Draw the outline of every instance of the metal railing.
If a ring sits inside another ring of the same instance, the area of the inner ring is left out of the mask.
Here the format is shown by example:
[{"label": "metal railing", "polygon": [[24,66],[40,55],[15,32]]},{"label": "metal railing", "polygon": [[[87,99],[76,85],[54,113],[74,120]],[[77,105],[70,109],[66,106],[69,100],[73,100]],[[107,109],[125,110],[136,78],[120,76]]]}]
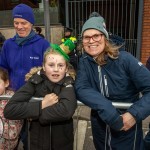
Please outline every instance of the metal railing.
[{"label": "metal railing", "polygon": [[[132,104],[133,103],[129,103],[117,102],[112,102],[112,105],[116,107],[116,108],[123,109],[128,109]],[[4,100],[2,99],[7,100],[8,100],[13,96],[7,95],[1,95],[0,98],[0,100]],[[36,97],[32,97],[29,102],[34,102],[38,100],[39,101],[43,100],[43,98],[42,97],[38,98]],[[82,102],[78,101],[78,106],[83,106],[84,104]]]},{"label": "metal railing", "polygon": [[[77,116],[76,120],[77,124],[76,122],[76,127],[74,127],[74,150],[78,150],[78,148],[81,149],[81,145],[83,144],[80,144],[84,142],[80,142],[84,140],[83,139],[85,138],[81,137],[78,137],[78,135],[80,131],[77,131],[82,128],[82,131],[84,128],[84,132],[86,132],[87,125],[87,121],[83,120],[79,121],[80,119],[78,118],[79,114],[79,112],[77,112]],[[112,102],[112,106],[113,104],[116,108],[123,109],[127,109],[133,104],[131,103],[116,102]],[[10,95],[1,95],[0,97],[0,101],[3,100],[10,100],[12,96]],[[41,97],[33,97],[28,101],[31,102],[41,101],[44,99]],[[30,122],[28,122],[28,149],[30,150],[30,135],[29,130]],[[78,101],[77,102],[78,106],[81,108],[80,106],[85,106],[82,102]],[[50,136],[51,134],[51,124],[50,126]],[[79,142],[79,138],[83,138],[82,139],[82,140]],[[78,109],[77,107],[77,111],[79,111]],[[84,134],[86,133],[83,133],[83,130],[82,133]],[[51,146],[50,149],[51,150]]]}]

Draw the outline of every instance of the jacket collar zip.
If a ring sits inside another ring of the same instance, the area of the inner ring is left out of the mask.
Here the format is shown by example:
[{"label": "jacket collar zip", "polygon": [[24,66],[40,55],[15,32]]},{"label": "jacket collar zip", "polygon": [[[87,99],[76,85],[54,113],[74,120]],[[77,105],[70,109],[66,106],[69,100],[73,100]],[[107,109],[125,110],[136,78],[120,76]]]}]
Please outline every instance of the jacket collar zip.
[{"label": "jacket collar zip", "polygon": [[[108,76],[104,75],[104,82],[105,86],[103,86],[103,78],[100,65],[99,64],[98,69],[99,76],[100,86],[101,93],[104,97],[105,95],[108,96],[108,92],[107,81],[107,77]],[[106,145],[106,143],[108,143],[110,150],[112,150],[111,146],[110,142],[111,144],[111,135],[110,128],[107,124],[106,127],[106,131],[105,140],[105,145]],[[105,91],[104,93],[104,89],[105,87]],[[105,150],[106,150],[106,146],[105,147]]]}]

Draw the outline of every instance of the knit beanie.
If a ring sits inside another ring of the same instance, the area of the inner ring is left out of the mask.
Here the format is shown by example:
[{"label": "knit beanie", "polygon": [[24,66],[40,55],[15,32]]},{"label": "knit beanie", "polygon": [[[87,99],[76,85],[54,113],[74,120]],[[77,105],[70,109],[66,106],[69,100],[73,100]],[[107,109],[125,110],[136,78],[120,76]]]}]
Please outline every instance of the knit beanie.
[{"label": "knit beanie", "polygon": [[34,14],[32,8],[25,4],[21,4],[17,5],[17,6],[13,8],[13,13],[12,11],[13,18],[21,18],[26,20],[32,24],[34,24]]},{"label": "knit beanie", "polygon": [[90,17],[84,24],[82,28],[81,36],[83,34],[85,30],[90,29],[95,29],[103,33],[108,40],[109,38],[108,32],[107,32],[104,18],[100,16],[96,17]]}]

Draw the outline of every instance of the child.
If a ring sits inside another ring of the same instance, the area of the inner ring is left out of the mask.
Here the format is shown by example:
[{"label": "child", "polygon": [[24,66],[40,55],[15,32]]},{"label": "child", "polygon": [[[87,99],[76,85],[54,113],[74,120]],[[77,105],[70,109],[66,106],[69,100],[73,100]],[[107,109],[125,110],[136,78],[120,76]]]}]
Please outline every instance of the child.
[{"label": "child", "polygon": [[[9,120],[5,118],[4,117],[3,111],[8,101],[9,100],[0,100],[0,150],[12,150],[16,147],[18,140],[19,135],[23,122],[18,120]],[[13,95],[14,93],[13,91],[9,90],[8,91],[9,81],[8,73],[5,69],[1,68],[0,69],[0,95]]]},{"label": "child", "polygon": [[[44,57],[42,69],[39,68],[35,69],[35,68],[26,76],[28,81],[25,85],[16,92],[7,105],[4,112],[6,118],[13,119],[27,119],[31,121],[30,126],[30,150],[50,150],[48,149],[56,150],[73,150],[73,121],[72,117],[74,113],[77,106],[77,103],[73,85],[73,80],[70,76],[66,76],[68,69],[68,63],[69,59],[68,54],[70,51],[74,49],[74,43],[70,40],[68,40],[59,46],[57,45],[51,45],[52,48],[48,48],[44,55]],[[30,102],[31,97],[44,97],[42,101]]]}]

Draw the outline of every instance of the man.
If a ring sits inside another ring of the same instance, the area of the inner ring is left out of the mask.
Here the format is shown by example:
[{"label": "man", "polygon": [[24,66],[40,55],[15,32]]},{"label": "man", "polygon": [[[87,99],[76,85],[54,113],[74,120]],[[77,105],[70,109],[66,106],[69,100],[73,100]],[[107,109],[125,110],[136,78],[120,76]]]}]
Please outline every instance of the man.
[{"label": "man", "polygon": [[65,27],[64,30],[64,39],[63,37],[62,42],[65,42],[66,40],[67,39],[73,37],[75,42],[76,40],[76,38],[72,36],[73,29],[68,27]]},{"label": "man", "polygon": [[[45,51],[49,46],[49,42],[34,32],[33,29],[34,22],[35,22],[33,13],[32,8],[24,4],[20,4],[15,7],[14,8],[12,12],[14,27],[16,31],[16,35],[12,38],[9,39],[5,41],[3,45],[2,50],[0,57],[0,66],[8,70],[11,83],[10,82],[10,87],[15,91],[25,84],[25,74],[28,73],[31,68],[35,66],[42,66],[43,56],[43,55]],[[24,144],[24,149],[26,149],[27,144]],[[26,141],[26,133],[25,138],[21,138]],[[22,136],[25,134],[20,135]]]},{"label": "man", "polygon": [[25,83],[25,75],[32,67],[37,66],[41,66],[42,64],[44,51],[49,47],[50,43],[38,35],[33,31],[34,19],[34,15],[31,7],[28,6],[24,4],[18,4],[13,10],[12,14],[14,21],[14,27],[16,31],[16,35],[12,38],[9,39],[5,41],[2,49],[0,65],[8,70],[11,82],[11,88],[16,91],[17,90]]},{"label": "man", "polygon": [[[65,27],[64,32],[64,38],[62,38],[61,42],[63,43],[64,42],[68,39],[69,39],[76,44],[77,44],[77,40],[75,36],[72,35],[73,31],[73,29],[68,27]],[[76,48],[69,54],[70,59],[70,63],[76,71],[77,68],[78,62],[78,56]]]}]

